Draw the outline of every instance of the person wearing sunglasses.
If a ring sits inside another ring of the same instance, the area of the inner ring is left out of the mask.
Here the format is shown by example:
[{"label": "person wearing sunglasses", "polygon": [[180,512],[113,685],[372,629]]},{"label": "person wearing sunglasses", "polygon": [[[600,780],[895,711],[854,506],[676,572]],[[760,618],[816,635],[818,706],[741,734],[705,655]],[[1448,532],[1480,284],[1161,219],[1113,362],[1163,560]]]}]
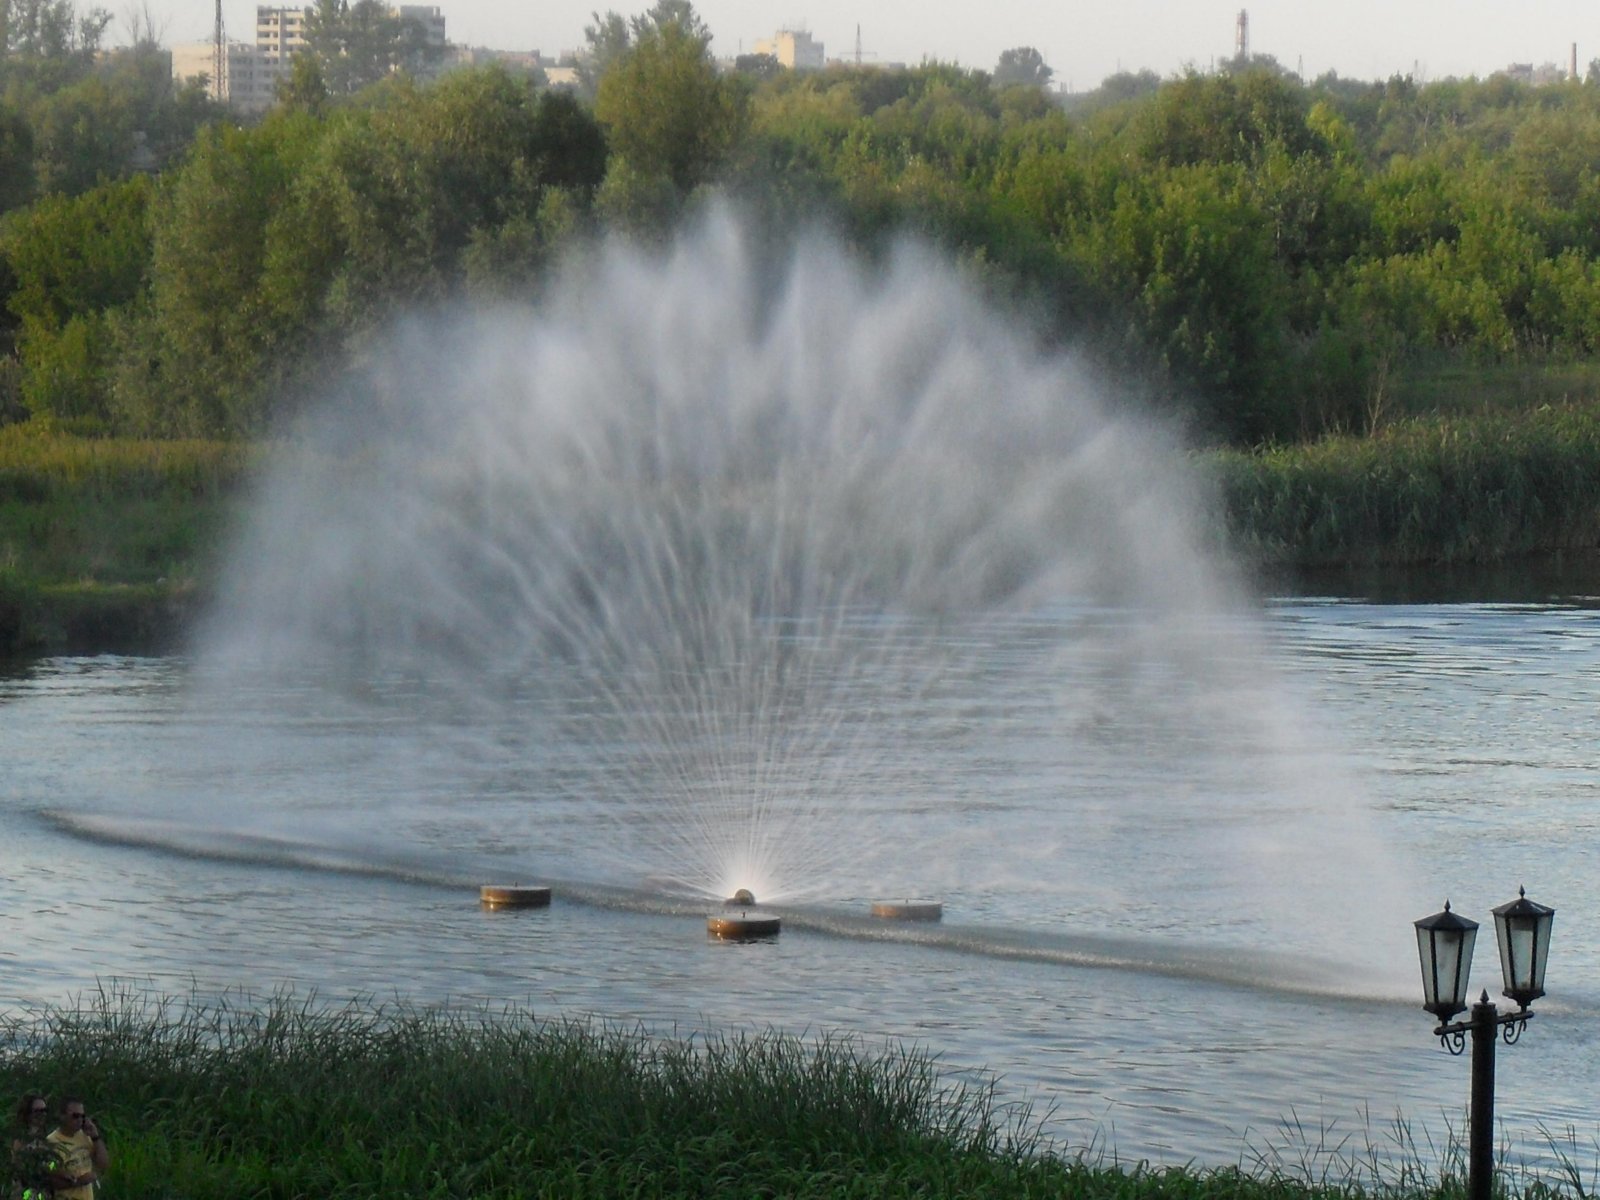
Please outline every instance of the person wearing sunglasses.
[{"label": "person wearing sunglasses", "polygon": [[83,1099],[68,1095],[60,1102],[60,1125],[48,1135],[47,1140],[60,1157],[51,1177],[55,1200],[94,1200],[96,1183],[109,1166],[109,1157],[104,1138],[94,1119],[87,1115]]},{"label": "person wearing sunglasses", "polygon": [[56,1152],[47,1142],[49,1107],[47,1098],[41,1093],[29,1091],[24,1094],[15,1112],[10,1150],[10,1188],[7,1194],[14,1200],[42,1200],[49,1195],[50,1175],[56,1164]]}]

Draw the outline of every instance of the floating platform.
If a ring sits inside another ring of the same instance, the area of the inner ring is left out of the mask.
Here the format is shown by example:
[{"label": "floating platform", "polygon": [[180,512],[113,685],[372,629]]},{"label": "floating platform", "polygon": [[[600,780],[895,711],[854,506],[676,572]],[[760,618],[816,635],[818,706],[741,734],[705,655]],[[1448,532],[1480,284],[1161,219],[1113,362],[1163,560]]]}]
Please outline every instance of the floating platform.
[{"label": "floating platform", "polygon": [[522,885],[500,886],[485,885],[480,888],[480,901],[483,906],[493,908],[515,908],[548,907],[551,902],[551,889],[546,886],[530,886]]},{"label": "floating platform", "polygon": [[920,899],[908,899],[895,901],[878,901],[871,903],[871,916],[883,919],[904,921],[937,922],[942,919],[942,902],[934,900]]},{"label": "floating platform", "polygon": [[771,914],[745,911],[735,912],[729,911],[710,915],[707,919],[707,929],[709,934],[721,940],[732,941],[747,941],[776,937],[780,931],[781,923],[779,916]]}]

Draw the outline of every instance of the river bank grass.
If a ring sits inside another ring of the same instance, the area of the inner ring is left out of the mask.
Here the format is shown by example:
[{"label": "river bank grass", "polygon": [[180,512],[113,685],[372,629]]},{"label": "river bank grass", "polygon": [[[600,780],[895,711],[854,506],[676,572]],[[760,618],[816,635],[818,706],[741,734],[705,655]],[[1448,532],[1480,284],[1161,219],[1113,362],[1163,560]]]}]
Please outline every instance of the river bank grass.
[{"label": "river bank grass", "polygon": [[[356,1003],[329,1009],[305,999],[182,1001],[120,994],[68,1008],[0,1015],[0,1079],[9,1097],[30,1089],[84,1096],[115,1156],[105,1194],[124,1200],[234,1200],[238,1197],[740,1197],[1071,1197],[1075,1200],[1206,1200],[1223,1196],[1246,1200],[1456,1200],[1465,1193],[1459,1178],[1429,1181],[1419,1171],[1376,1189],[1351,1177],[1302,1182],[1276,1172],[1101,1166],[1044,1144],[1028,1112],[999,1108],[989,1086],[947,1084],[928,1055],[891,1046],[871,1053],[848,1039],[800,1040],[775,1034],[673,1040],[573,1021],[541,1022],[524,1010],[429,1009]],[[1546,1183],[1506,1187],[1506,1197],[1553,1195]]]},{"label": "river bank grass", "polygon": [[[1218,484],[1218,539],[1247,565],[1277,571],[1404,565],[1486,564],[1600,549],[1600,399],[1412,418],[1392,423],[1373,436],[1328,437],[1312,443],[1248,451],[1216,450],[1202,453],[1198,466]],[[224,537],[237,516],[244,483],[264,455],[263,448],[242,443],[85,438],[19,425],[0,428],[0,656],[55,650],[160,649],[172,645],[212,590]]]},{"label": "river bank grass", "polygon": [[1419,418],[1397,423],[1372,436],[1328,437],[1313,443],[1251,451],[1212,451],[1205,463],[1219,482],[1229,541],[1247,562],[1302,568],[1388,564],[1488,563],[1523,556],[1600,548],[1600,401],[1541,406],[1525,411]]},{"label": "river bank grass", "polygon": [[210,585],[224,532],[233,516],[241,484],[260,455],[255,448],[241,443],[83,438],[26,425],[0,426],[0,655],[33,649],[79,647],[102,649],[123,645],[157,646],[175,636]]}]

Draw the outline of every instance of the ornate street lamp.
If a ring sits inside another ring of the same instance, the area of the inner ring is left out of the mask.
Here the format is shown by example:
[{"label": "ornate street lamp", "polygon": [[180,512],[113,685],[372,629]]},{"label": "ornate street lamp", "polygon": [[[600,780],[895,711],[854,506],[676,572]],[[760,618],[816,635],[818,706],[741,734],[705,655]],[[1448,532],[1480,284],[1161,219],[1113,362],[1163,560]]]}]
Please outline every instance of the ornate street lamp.
[{"label": "ornate street lamp", "polygon": [[1453,914],[1447,901],[1443,911],[1415,922],[1425,995],[1424,1008],[1440,1020],[1435,1033],[1452,1055],[1464,1053],[1467,1033],[1472,1034],[1472,1076],[1469,1118],[1469,1200],[1490,1200],[1493,1171],[1493,1118],[1495,1041],[1499,1035],[1509,1045],[1517,1042],[1533,1014],[1527,1005],[1544,994],[1543,984],[1554,910],[1526,899],[1525,890],[1519,889],[1519,898],[1493,910],[1506,995],[1518,1005],[1518,1010],[1501,1014],[1484,989],[1466,1021],[1450,1023],[1450,1018],[1467,1008],[1466,992],[1477,923]]}]

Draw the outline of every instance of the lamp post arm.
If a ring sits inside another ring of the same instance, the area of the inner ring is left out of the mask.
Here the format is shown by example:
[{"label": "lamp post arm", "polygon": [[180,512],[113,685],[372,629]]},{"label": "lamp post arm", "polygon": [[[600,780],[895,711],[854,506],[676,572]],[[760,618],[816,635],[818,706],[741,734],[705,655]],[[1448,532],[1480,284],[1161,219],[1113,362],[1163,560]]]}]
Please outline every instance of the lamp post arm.
[{"label": "lamp post arm", "polygon": [[[1528,1021],[1536,1015],[1532,1010],[1524,1009],[1501,1013],[1492,1003],[1487,1006],[1496,1011],[1490,1023],[1497,1027],[1507,1044],[1517,1043]],[[1476,1022],[1470,1019],[1451,1023],[1441,1023],[1432,1031],[1452,1054],[1459,1054],[1464,1051],[1466,1038],[1476,1027]],[[1475,1004],[1472,1009],[1476,1011],[1479,1006]]]}]

